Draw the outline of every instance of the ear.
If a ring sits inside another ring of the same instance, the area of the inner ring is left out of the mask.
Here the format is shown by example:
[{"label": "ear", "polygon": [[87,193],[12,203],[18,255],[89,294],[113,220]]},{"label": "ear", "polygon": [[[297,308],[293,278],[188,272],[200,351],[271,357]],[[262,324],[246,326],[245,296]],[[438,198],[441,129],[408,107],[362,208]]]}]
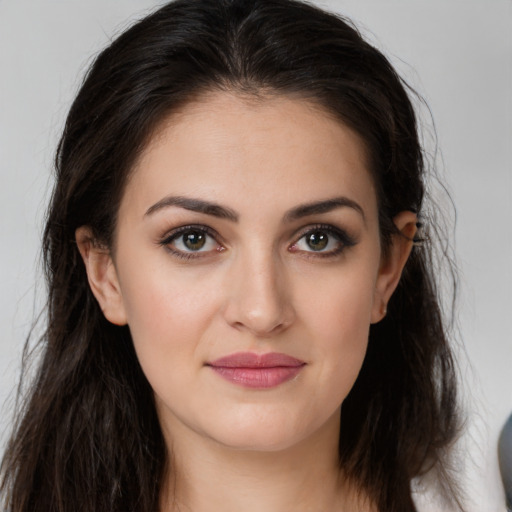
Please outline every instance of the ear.
[{"label": "ear", "polygon": [[376,283],[374,295],[373,307],[371,317],[371,323],[376,323],[383,319],[386,315],[388,302],[397,286],[403,270],[411,251],[417,227],[417,218],[416,214],[410,211],[402,211],[392,220],[399,231],[399,233],[392,235],[391,244],[386,253],[382,258]]},{"label": "ear", "polygon": [[82,226],[76,230],[75,237],[78,248],[84,262],[88,278],[89,285],[102,310],[105,317],[112,323],[118,325],[125,325],[127,322],[126,314],[123,301],[116,270],[112,260],[110,250],[98,243],[95,239],[90,228],[86,226]]}]

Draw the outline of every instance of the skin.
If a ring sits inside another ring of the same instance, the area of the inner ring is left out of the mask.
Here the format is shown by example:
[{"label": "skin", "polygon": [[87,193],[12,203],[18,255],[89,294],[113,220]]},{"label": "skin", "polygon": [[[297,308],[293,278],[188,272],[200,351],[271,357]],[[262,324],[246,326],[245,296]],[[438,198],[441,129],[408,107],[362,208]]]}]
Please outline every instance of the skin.
[{"label": "skin", "polygon": [[[127,184],[120,208],[114,250],[108,251],[93,242],[88,227],[77,229],[77,241],[87,269],[90,285],[106,317],[115,324],[128,324],[140,363],[154,391],[159,417],[169,450],[173,455],[173,476],[162,498],[162,510],[185,510],[264,511],[372,510],[372,506],[345,481],[336,460],[341,404],[353,386],[364,359],[370,324],[381,320],[410,251],[416,219],[412,212],[402,212],[393,220],[404,236],[396,236],[386,258],[382,256],[378,226],[377,201],[363,143],[354,132],[303,100],[275,96],[257,100],[226,92],[212,93],[191,104],[162,125],[141,156]],[[297,377],[269,389],[250,389],[225,380],[207,365],[214,360],[240,351],[257,353],[282,352],[305,362]],[[200,250],[190,250],[173,230],[191,225],[210,229]],[[190,210],[169,196],[213,202],[227,210],[232,219]],[[340,197],[350,204],[298,217],[297,207]],[[328,241],[327,246],[308,244],[305,232]]]}]

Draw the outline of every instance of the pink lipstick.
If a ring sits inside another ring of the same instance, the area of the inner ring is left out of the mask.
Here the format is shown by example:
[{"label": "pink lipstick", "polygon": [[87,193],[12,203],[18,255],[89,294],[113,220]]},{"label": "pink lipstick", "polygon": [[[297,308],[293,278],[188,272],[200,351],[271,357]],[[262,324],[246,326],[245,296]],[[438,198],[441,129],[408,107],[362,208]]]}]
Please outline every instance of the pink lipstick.
[{"label": "pink lipstick", "polygon": [[254,388],[270,388],[275,387],[293,378],[299,373],[306,363],[302,361],[285,354],[279,353],[274,353],[258,354],[247,352],[239,352],[216,360],[206,364],[222,377],[231,382],[245,387]]}]

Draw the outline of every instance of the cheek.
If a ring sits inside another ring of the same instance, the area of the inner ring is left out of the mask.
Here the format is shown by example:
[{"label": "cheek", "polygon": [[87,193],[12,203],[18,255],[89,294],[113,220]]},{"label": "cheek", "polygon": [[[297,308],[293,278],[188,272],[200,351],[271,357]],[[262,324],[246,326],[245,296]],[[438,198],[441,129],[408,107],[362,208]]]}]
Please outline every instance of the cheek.
[{"label": "cheek", "polygon": [[354,306],[353,301],[349,303],[344,302],[341,306],[346,306],[350,304],[350,308],[335,310],[329,307],[324,317],[325,322],[321,331],[324,343],[318,345],[323,354],[319,354],[319,360],[324,361],[325,380],[332,382],[334,388],[342,394],[341,399],[345,398],[356,379],[362,365],[367,349],[369,331],[368,310],[365,303],[358,311]]},{"label": "cheek", "polygon": [[360,261],[358,265],[335,268],[320,275],[312,274],[306,279],[302,278],[301,289],[297,291],[297,296],[302,297],[301,302],[302,315],[307,316],[319,333],[323,333],[327,339],[336,338],[351,338],[350,333],[356,334],[360,330],[367,332],[371,319],[376,278],[374,266]]},{"label": "cheek", "polygon": [[315,360],[322,361],[321,376],[322,381],[332,383],[333,398],[341,402],[349,392],[358,375],[366,353],[373,302],[373,296],[375,280],[372,273],[363,271],[359,272],[344,272],[334,273],[321,289],[309,287],[310,292],[303,301],[302,317],[308,319],[310,339],[316,340],[312,344]]},{"label": "cheek", "polygon": [[158,382],[168,382],[171,377],[183,377],[183,373],[201,367],[203,362],[197,349],[204,338],[204,334],[218,307],[217,286],[212,282],[199,278],[193,279],[185,272],[175,272],[170,270],[170,266],[145,259],[139,259],[146,264],[128,266],[123,269],[123,275],[128,277],[122,284],[123,300],[134,345],[142,368],[153,387],[158,387]]}]

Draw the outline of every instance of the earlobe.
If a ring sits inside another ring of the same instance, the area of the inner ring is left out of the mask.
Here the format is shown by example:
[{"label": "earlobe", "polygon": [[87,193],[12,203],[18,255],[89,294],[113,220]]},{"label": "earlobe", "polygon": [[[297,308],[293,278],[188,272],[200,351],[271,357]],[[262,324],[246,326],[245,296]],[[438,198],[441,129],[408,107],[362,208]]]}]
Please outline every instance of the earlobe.
[{"label": "earlobe", "polygon": [[416,214],[410,211],[402,211],[392,220],[400,233],[392,235],[392,240],[389,249],[386,253],[381,262],[375,288],[373,306],[371,318],[371,323],[377,323],[385,317],[387,312],[387,304],[398,284],[404,267],[410,254],[413,245],[413,241],[417,228],[417,218]]},{"label": "earlobe", "polygon": [[82,226],[76,230],[75,237],[78,248],[84,262],[88,278],[89,285],[105,316],[112,323],[118,325],[125,325],[127,322],[125,310],[116,270],[111,257],[110,251],[96,242],[90,228],[86,226]]}]

